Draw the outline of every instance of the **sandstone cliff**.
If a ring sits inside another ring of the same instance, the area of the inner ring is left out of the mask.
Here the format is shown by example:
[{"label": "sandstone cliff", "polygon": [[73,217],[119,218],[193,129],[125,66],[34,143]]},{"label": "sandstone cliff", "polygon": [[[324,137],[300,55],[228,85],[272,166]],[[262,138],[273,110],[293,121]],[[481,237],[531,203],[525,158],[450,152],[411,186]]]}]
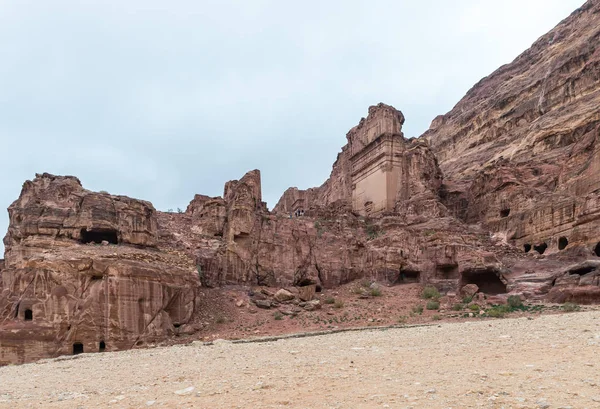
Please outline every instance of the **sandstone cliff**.
[{"label": "sandstone cliff", "polygon": [[439,162],[445,178],[445,204],[467,223],[483,222],[493,232],[503,233],[509,242],[531,252],[535,246],[549,253],[556,252],[575,244],[584,244],[593,250],[597,244],[600,212],[598,197],[600,186],[600,110],[600,2],[593,0],[586,3],[512,62],[502,67],[476,84],[450,112],[435,119],[423,138],[428,141]]}]

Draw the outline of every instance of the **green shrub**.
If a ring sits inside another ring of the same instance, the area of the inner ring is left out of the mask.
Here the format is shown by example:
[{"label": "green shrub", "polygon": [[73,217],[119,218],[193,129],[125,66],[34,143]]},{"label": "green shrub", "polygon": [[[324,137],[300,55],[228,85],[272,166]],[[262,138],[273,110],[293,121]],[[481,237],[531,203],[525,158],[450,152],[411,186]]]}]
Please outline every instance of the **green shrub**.
[{"label": "green shrub", "polygon": [[473,298],[473,296],[465,296],[463,299],[463,304],[468,304],[472,302]]},{"label": "green shrub", "polygon": [[216,319],[216,323],[219,324],[227,323],[226,322],[226,318],[222,316],[218,316]]},{"label": "green shrub", "polygon": [[486,312],[489,317],[499,318],[503,318],[505,314],[511,312],[512,310],[511,306],[505,305],[496,305],[486,311]]},{"label": "green shrub", "polygon": [[436,315],[438,314],[434,315],[433,315],[432,319],[435,320],[441,320],[441,319],[440,315]]},{"label": "green shrub", "polygon": [[437,301],[431,300],[427,302],[426,307],[429,310],[438,310],[440,306],[440,303]]},{"label": "green shrub", "polygon": [[412,311],[413,313],[421,315],[423,313],[424,307],[422,305],[412,306]]},{"label": "green shrub", "polygon": [[567,312],[571,312],[578,311],[580,310],[580,306],[574,303],[570,302],[567,302],[562,305],[562,309]]},{"label": "green shrub", "polygon": [[334,308],[339,309],[343,308],[344,306],[344,302],[341,300],[335,300],[334,304]]},{"label": "green shrub", "polygon": [[455,304],[454,304],[452,308],[453,311],[462,311],[464,309],[464,305],[459,303]]},{"label": "green shrub", "polygon": [[425,299],[432,299],[436,300],[439,299],[440,295],[439,291],[435,287],[431,286],[426,286],[423,290],[422,294],[422,298]]},{"label": "green shrub", "polygon": [[277,320],[282,320],[283,318],[283,314],[281,312],[277,311],[274,314],[274,319]]},{"label": "green shrub", "polygon": [[330,296],[325,299],[325,304],[334,304],[335,302],[335,298]]},{"label": "green shrub", "polygon": [[510,308],[515,309],[523,307],[523,304],[520,297],[516,295],[513,295],[508,297],[507,303]]},{"label": "green shrub", "polygon": [[371,288],[370,291],[370,295],[374,297],[382,296],[382,292],[380,288],[376,287],[377,288]]},{"label": "green shrub", "polygon": [[476,312],[480,310],[480,309],[479,305],[475,304],[470,304],[468,308],[472,311]]}]

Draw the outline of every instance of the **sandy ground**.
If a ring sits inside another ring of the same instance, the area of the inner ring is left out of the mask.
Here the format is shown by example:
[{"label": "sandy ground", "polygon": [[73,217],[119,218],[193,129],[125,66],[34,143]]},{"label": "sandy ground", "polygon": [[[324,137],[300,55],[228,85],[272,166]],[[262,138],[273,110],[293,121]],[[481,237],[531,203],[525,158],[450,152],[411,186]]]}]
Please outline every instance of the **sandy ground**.
[{"label": "sandy ground", "polygon": [[0,408],[280,408],[600,408],[600,311],[510,319],[434,324],[429,326],[352,332],[258,343],[233,344],[229,341],[217,341],[212,345],[195,344],[99,354],[87,354],[24,365],[0,368]]}]

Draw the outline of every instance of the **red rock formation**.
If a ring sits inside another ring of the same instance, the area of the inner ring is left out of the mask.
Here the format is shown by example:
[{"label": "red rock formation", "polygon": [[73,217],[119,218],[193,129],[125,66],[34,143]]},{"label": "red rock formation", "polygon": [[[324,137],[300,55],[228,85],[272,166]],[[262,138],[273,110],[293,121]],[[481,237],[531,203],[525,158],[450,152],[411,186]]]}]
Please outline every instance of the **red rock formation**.
[{"label": "red rock formation", "polygon": [[438,159],[445,178],[448,206],[469,223],[484,222],[491,231],[503,233],[510,242],[520,247],[547,244],[547,253],[558,252],[567,245],[583,244],[592,247],[598,243],[598,218],[600,214],[597,193],[600,188],[600,161],[598,140],[600,136],[600,86],[600,2],[590,0],[513,61],[482,80],[446,115],[436,118],[425,135]]},{"label": "red rock formation", "polygon": [[6,265],[2,270],[2,293],[0,297],[0,314],[2,321],[0,328],[0,364],[31,361],[41,357],[85,351],[128,349],[136,345],[163,339],[179,331],[185,331],[194,311],[198,276],[193,261],[183,255],[157,251],[157,223],[155,211],[150,203],[124,197],[86,191],[76,178],[43,174],[25,183],[19,199],[9,207],[10,227],[4,240],[6,247]]}]

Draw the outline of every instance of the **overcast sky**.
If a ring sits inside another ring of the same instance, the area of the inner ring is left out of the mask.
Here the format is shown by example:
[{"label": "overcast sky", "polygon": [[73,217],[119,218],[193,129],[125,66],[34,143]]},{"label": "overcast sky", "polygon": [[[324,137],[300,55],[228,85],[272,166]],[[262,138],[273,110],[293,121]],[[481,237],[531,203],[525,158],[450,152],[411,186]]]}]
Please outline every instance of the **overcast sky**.
[{"label": "overcast sky", "polygon": [[[263,198],[271,209],[288,186],[306,188],[319,185],[327,178],[348,130],[367,114],[368,106],[382,101],[402,110],[406,117],[404,132],[409,138],[425,132],[433,118],[450,110],[473,84],[503,64],[508,63],[579,6],[584,0],[507,0],[500,2],[477,0],[361,0],[295,1],[245,0],[241,1],[153,0],[0,0],[0,208],[5,209],[18,197],[23,182],[42,172],[79,176],[85,188],[150,200],[158,210],[185,208],[195,193],[221,196],[224,183],[258,167],[262,173]],[[4,235],[8,222],[7,211],[0,211],[0,238]]]}]

